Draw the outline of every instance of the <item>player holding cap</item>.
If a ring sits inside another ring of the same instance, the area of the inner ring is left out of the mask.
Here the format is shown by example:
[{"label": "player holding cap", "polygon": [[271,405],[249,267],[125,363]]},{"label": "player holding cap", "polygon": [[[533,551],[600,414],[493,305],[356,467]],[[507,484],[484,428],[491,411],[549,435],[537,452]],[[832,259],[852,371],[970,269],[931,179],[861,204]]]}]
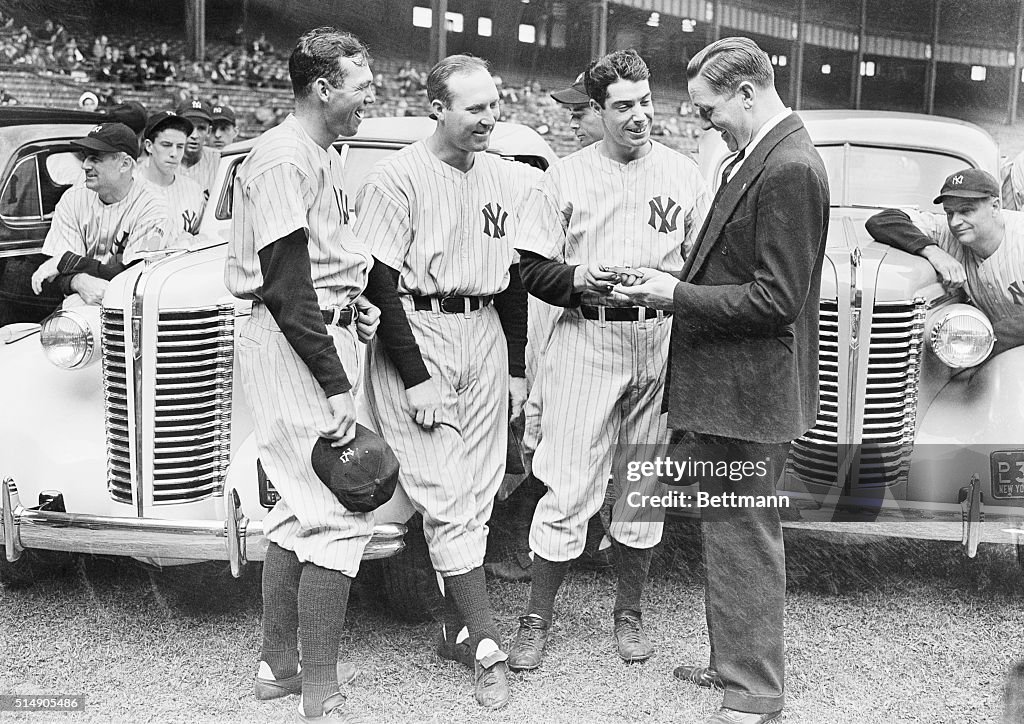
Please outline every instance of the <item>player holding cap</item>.
[{"label": "player holding cap", "polygon": [[[483,59],[458,54],[441,60],[428,74],[427,93],[438,126],[429,138],[406,147],[375,166],[358,192],[356,232],[370,245],[377,260],[373,275],[385,275],[393,291],[374,300],[382,309],[382,332],[370,350],[368,402],[383,434],[400,460],[403,486],[424,521],[424,531],[434,569],[443,577],[446,605],[438,654],[474,667],[476,701],[486,708],[499,708],[508,702],[507,670],[485,583],[483,566],[488,521],[505,466],[510,392],[514,417],[526,399],[525,364],[526,298],[511,265],[520,204],[530,168],[486,153],[499,111],[499,94]],[[458,637],[465,624],[469,640]]]},{"label": "player holding cap", "polygon": [[234,141],[238,134],[236,114],[232,108],[226,105],[214,105],[211,110],[211,130],[207,140],[211,147],[220,150]]},{"label": "player holding cap", "polygon": [[139,151],[135,133],[121,123],[105,123],[97,126],[85,137],[71,142],[84,152],[85,183],[71,186],[56,205],[52,223],[43,245],[42,253],[51,257],[36,270],[31,279],[32,289],[41,294],[43,282],[53,281],[64,296],[77,293],[86,304],[100,304],[110,280],[134,260],[138,251],[154,251],[164,248],[172,234],[165,200],[145,185],[133,178]]},{"label": "player holding cap", "polygon": [[143,147],[147,156],[140,164],[139,178],[166,199],[175,236],[171,243],[189,247],[198,231],[206,200],[203,190],[196,181],[178,172],[187,139],[193,133],[193,124],[187,119],[168,110],[152,115],[144,131]]},{"label": "player holding cap", "polygon": [[923,257],[931,264],[948,290],[965,286],[972,300],[991,320],[996,338],[993,354],[1024,344],[1024,212],[1002,210],[1000,186],[994,177],[980,169],[968,168],[948,176],[933,203],[942,204],[945,214],[919,212],[914,210],[887,209],[871,217],[865,224],[873,239]]},{"label": "player holding cap", "polygon": [[[661,412],[671,317],[645,308],[615,306],[607,296],[615,282],[630,279],[630,268],[645,266],[678,272],[683,266],[683,253],[696,235],[708,206],[704,185],[694,161],[650,140],[653,110],[648,67],[633,49],[606,54],[585,75],[586,92],[604,127],[604,139],[554,163],[528,198],[518,243],[524,282],[531,294],[566,309],[556,321],[538,376],[543,401],[541,438],[533,464],[534,475],[549,488],[536,508],[529,540],[534,557],[530,602],[508,659],[514,671],[539,667],[553,617],[554,599],[570,562],[583,552],[587,522],[601,507],[611,471],[620,469],[620,456],[647,444],[655,451],[667,442],[666,416]],[[613,626],[619,655],[625,661],[645,661],[654,651],[642,628],[641,601],[653,548],[661,539],[664,513],[660,510],[629,507],[630,492],[655,493],[660,485],[654,476],[615,480],[620,494],[615,504],[610,527],[618,577]]]},{"label": "player holding cap", "polygon": [[322,26],[301,36],[288,62],[295,99],[295,112],[259,137],[239,169],[233,189],[233,214],[224,281],[233,295],[253,301],[251,316],[240,325],[237,357],[244,388],[253,410],[259,460],[281,497],[262,523],[269,544],[263,568],[263,644],[255,685],[256,697],[263,699],[301,693],[300,720],[363,721],[348,709],[338,684],[349,678],[336,664],[351,583],[373,529],[373,514],[348,511],[321,481],[311,464],[311,451],[320,436],[344,443],[355,437],[355,394],[360,384],[364,342],[374,334],[380,313],[361,297],[372,261],[368,248],[352,234],[340,155],[331,145],[339,135],[354,135],[367,105],[375,100],[366,46],[351,34]]},{"label": "player holding cap", "polygon": [[177,115],[189,119],[193,125],[193,131],[188,137],[180,169],[181,173],[199,183],[208,199],[214,183],[220,156],[219,150],[205,147],[212,120],[210,105],[202,100],[193,98],[180,104],[175,111]]}]

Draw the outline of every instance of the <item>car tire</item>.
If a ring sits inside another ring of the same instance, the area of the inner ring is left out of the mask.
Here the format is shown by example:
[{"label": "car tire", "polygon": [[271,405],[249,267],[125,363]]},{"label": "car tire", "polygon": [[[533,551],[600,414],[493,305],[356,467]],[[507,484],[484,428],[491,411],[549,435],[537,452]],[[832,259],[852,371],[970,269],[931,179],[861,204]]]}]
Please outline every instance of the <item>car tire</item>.
[{"label": "car tire", "polygon": [[384,604],[389,613],[400,620],[408,622],[422,622],[432,620],[440,620],[443,616],[444,602],[429,555],[423,531],[423,523],[421,515],[417,513],[406,523],[408,530],[405,537],[406,548],[398,554],[379,562],[379,577],[373,573],[366,581],[380,584]]}]

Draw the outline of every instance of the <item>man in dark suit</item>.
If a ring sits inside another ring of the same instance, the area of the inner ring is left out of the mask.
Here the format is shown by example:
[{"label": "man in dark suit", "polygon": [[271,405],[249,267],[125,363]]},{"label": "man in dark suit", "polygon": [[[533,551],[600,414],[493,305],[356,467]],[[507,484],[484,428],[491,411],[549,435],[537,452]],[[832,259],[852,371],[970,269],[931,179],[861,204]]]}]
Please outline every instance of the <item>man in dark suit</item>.
[{"label": "man in dark suit", "polygon": [[[694,55],[687,68],[689,95],[708,132],[719,132],[734,155],[725,167],[720,188],[704,226],[679,277],[644,269],[639,285],[615,287],[620,298],[674,313],[667,398],[670,428],[674,430],[673,458],[751,463],[752,475],[701,479],[701,491],[714,495],[773,496],[792,441],[814,425],[818,402],[818,300],[829,213],[829,192],[825,168],[800,120],[778,97],[768,56],[749,38],[724,38]],[[785,559],[779,511],[773,507],[703,508],[702,529],[706,576],[706,610],[711,646],[710,666],[680,666],[674,672],[677,678],[726,690],[722,707],[707,724],[758,723],[777,719],[783,707]]]}]

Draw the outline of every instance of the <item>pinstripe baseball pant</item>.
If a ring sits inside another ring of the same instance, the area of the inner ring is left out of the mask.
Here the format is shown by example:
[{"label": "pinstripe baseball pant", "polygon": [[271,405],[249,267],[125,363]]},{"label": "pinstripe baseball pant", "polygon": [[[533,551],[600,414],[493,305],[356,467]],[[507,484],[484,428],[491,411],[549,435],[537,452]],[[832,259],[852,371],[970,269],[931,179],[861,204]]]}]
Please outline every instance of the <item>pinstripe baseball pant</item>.
[{"label": "pinstripe baseball pant", "polygon": [[[661,412],[672,317],[634,322],[585,320],[578,309],[569,309],[557,321],[542,364],[540,379],[543,408],[541,419],[542,435],[533,463],[534,475],[549,487],[535,510],[530,536],[530,548],[545,559],[558,562],[576,559],[584,549],[588,521],[604,502],[610,471],[623,469],[624,457],[642,450],[644,455],[663,455],[667,446],[667,415]],[[614,483],[619,494],[614,505],[609,535],[624,545],[642,549],[654,547],[662,538],[664,510],[629,506],[630,492],[653,495],[662,490],[656,475],[632,482],[618,475]]]},{"label": "pinstripe baseball pant", "polygon": [[400,479],[415,508],[423,514],[425,535],[434,569],[445,576],[462,574],[482,565],[486,547],[487,529],[495,495],[503,478],[507,443],[508,389],[507,343],[493,304],[468,314],[448,314],[432,311],[415,311],[409,296],[402,296],[403,304],[430,376],[441,389],[442,409],[438,426],[432,430],[423,430],[405,410],[404,382],[377,340],[371,343],[367,397],[372,414],[382,433],[394,450],[400,464]]},{"label": "pinstripe baseball pant", "polygon": [[[266,473],[282,498],[263,520],[264,536],[283,548],[294,551],[301,562],[309,562],[356,577],[363,551],[373,532],[372,513],[353,513],[344,508],[313,471],[310,460],[312,447],[318,438],[317,428],[326,427],[333,416],[324,392],[282,333],[273,317],[263,304],[255,303],[250,318],[240,325],[237,352],[243,388],[253,412],[259,458]],[[364,347],[357,339],[354,327],[327,326],[343,365],[356,393],[360,382]]]}]

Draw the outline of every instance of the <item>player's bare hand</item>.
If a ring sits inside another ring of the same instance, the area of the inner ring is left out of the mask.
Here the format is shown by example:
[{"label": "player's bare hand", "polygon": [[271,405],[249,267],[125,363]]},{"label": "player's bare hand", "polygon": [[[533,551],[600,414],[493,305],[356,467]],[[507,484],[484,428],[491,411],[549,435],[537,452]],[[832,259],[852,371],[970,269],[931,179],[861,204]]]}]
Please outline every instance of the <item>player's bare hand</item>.
[{"label": "player's bare hand", "polygon": [[332,419],[325,428],[318,429],[318,433],[323,437],[335,440],[331,447],[339,447],[351,441],[355,437],[356,407],[352,392],[345,392],[328,397],[328,402],[332,411]]},{"label": "player's bare hand", "polygon": [[32,274],[31,281],[31,286],[33,290],[37,295],[41,293],[43,283],[51,281],[58,275],[58,257],[51,257],[41,264],[39,268]]},{"label": "player's bare hand", "polygon": [[573,283],[575,292],[592,291],[602,293],[609,293],[618,280],[618,275],[614,272],[608,271],[600,264],[595,263],[588,265],[580,265],[575,268]]},{"label": "player's bare hand", "polygon": [[355,301],[355,305],[357,310],[356,327],[359,340],[364,343],[368,343],[375,335],[379,325],[381,313],[379,309],[363,296],[359,296]]},{"label": "player's bare hand", "polygon": [[642,277],[631,285],[620,284],[615,286],[611,295],[612,299],[617,301],[664,311],[672,311],[674,307],[674,294],[676,287],[680,282],[674,275],[662,271],[646,268],[637,268]]},{"label": "player's bare hand", "polygon": [[440,421],[442,402],[440,390],[432,378],[405,390],[407,405],[407,411],[417,424],[426,429],[433,429]]},{"label": "player's bare hand", "polygon": [[526,378],[509,376],[509,392],[510,400],[509,415],[510,419],[515,419],[522,411],[525,405],[527,397],[527,387]]},{"label": "player's bare hand", "polygon": [[85,274],[78,274],[73,277],[70,285],[73,290],[78,293],[87,305],[100,305],[104,295],[109,285],[108,281]]},{"label": "player's bare hand", "polygon": [[637,268],[622,266],[608,266],[606,265],[601,267],[606,271],[616,273],[616,284],[627,286],[631,286],[640,283],[644,274]]},{"label": "player's bare hand", "polygon": [[925,257],[933,267],[940,278],[943,286],[947,291],[962,288],[966,282],[966,272],[964,266],[951,255],[937,246],[928,246],[921,250],[921,256]]}]

